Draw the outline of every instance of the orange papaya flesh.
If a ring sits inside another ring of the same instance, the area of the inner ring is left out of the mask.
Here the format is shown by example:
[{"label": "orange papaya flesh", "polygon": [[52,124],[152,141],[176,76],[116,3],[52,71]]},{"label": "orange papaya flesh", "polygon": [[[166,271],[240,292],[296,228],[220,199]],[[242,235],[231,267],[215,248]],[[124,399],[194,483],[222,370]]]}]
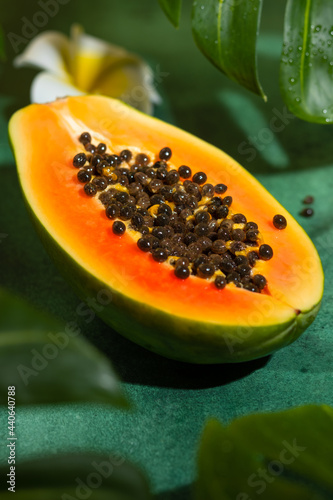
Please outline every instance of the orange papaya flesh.
[{"label": "orange papaya flesh", "polygon": [[[15,113],[10,122],[10,133],[22,189],[38,231],[49,251],[82,298],[92,300],[102,290],[107,290],[112,298],[102,307],[96,307],[96,313],[121,334],[147,348],[167,357],[197,363],[237,362],[264,356],[295,340],[314,319],[319,309],[323,291],[323,272],[319,257],[311,241],[291,215],[240,165],[222,151],[175,127],[143,114],[116,100],[97,96],[83,96],[58,100],[49,104],[31,105]],[[144,152],[153,160],[163,147],[170,146],[173,152],[170,164],[176,168],[183,164],[191,166],[192,172],[205,171],[211,184],[224,183],[233,199],[232,206],[233,213],[241,213],[258,224],[262,241],[273,248],[274,254],[272,260],[256,262],[255,272],[265,275],[268,283],[262,293],[254,293],[229,283],[223,290],[218,290],[211,281],[192,276],[180,281],[169,264],[155,262],[150,255],[140,251],[130,231],[119,237],[112,232],[112,224],[98,198],[89,198],[78,181],[72,158],[83,149],[77,138],[84,131],[90,131],[94,145],[104,141],[113,154],[129,148],[134,154]],[[282,214],[289,222],[285,230],[277,230],[272,221],[275,214]]]}]

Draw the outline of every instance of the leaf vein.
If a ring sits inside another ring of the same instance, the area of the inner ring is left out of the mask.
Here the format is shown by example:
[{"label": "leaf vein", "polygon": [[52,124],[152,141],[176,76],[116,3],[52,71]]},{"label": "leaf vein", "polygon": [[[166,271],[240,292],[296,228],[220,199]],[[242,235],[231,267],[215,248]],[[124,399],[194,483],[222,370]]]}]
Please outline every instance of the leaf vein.
[{"label": "leaf vein", "polygon": [[300,85],[302,98],[304,98],[304,75],[305,57],[307,42],[308,31],[309,23],[309,16],[311,5],[312,0],[307,0],[306,7],[305,6],[304,25],[303,39],[302,48],[302,52],[300,64]]}]

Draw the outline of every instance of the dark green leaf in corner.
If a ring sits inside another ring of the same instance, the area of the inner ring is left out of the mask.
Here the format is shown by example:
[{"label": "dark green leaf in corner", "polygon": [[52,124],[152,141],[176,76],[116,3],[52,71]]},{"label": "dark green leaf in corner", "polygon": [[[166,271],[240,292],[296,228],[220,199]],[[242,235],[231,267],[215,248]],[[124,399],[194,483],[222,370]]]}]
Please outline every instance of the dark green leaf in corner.
[{"label": "dark green leaf in corner", "polygon": [[325,406],[308,405],[281,412],[246,416],[235,420],[228,426],[224,426],[216,420],[212,420],[207,423],[202,436],[198,457],[198,479],[196,485],[196,500],[225,500],[229,499],[246,500],[257,498],[264,500],[331,500],[333,496],[333,478],[332,474],[333,454],[333,407]]},{"label": "dark green leaf in corner", "polygon": [[180,19],[181,11],[182,0],[159,0],[159,3],[164,12],[172,24],[176,27],[178,27]]},{"label": "dark green leaf in corner", "polygon": [[8,386],[16,386],[15,396],[16,404],[34,404],[72,402],[93,402],[125,407],[129,406],[117,378],[107,358],[79,334],[79,327],[75,322],[64,324],[58,320],[36,310],[25,302],[0,288],[0,405],[7,401]]},{"label": "dark green leaf in corner", "polygon": [[256,45],[260,22],[262,0],[194,0],[192,14],[192,27],[194,37],[199,48],[208,59],[231,79],[237,82],[249,90],[261,96],[266,99],[258,79],[256,56]]},{"label": "dark green leaf in corner", "polygon": [[[150,500],[151,496],[148,482],[143,472],[127,460],[120,454],[104,454],[84,453],[78,454],[55,455],[27,461],[21,461],[15,466],[17,470],[16,479],[15,500],[74,500],[80,498],[85,498],[91,500]],[[7,490],[9,485],[3,480],[0,487],[1,499],[12,499],[12,492]],[[7,465],[0,467],[1,477],[8,478],[9,466]]]},{"label": "dark green leaf in corner", "polygon": [[280,72],[280,87],[285,102],[290,110],[298,117],[307,121],[325,124],[333,122],[333,7],[332,0],[288,0],[285,19],[284,38]]}]

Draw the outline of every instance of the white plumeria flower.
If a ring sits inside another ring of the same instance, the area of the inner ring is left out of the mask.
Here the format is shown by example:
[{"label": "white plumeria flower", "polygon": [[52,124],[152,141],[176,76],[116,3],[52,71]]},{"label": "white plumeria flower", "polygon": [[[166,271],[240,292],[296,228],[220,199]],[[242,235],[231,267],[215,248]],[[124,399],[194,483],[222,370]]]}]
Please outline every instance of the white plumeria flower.
[{"label": "white plumeria flower", "polygon": [[136,55],[129,52],[122,48],[85,34],[79,26],[75,24],[72,28],[70,38],[58,32],[52,31],[46,31],[36,36],[21,54],[14,59],[15,67],[32,66],[45,70],[36,76],[32,83],[30,95],[31,102],[38,103],[50,102],[58,98],[71,95],[100,94],[120,99],[148,114],[152,114],[154,103],[158,103],[162,100],[153,85],[153,72],[146,62]]}]

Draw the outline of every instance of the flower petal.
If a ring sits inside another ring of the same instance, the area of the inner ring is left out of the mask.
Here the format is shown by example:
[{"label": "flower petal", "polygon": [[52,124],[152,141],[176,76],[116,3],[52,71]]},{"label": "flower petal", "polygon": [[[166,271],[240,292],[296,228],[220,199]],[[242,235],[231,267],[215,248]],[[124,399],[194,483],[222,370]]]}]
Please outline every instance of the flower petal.
[{"label": "flower petal", "polygon": [[84,93],[72,84],[69,78],[62,78],[47,72],[40,72],[35,78],[32,83],[30,94],[31,102],[38,103],[44,103],[54,101],[55,99],[71,95],[83,95]]},{"label": "flower petal", "polygon": [[75,85],[89,93],[97,93],[121,99],[146,113],[152,113],[152,102],[157,103],[161,100],[153,85],[153,73],[150,67],[140,58],[122,48],[85,34],[79,26],[75,25],[72,29],[72,40],[70,56],[72,74]]},{"label": "flower petal", "polygon": [[69,51],[69,38],[62,34],[54,31],[47,31],[38,35],[31,41],[23,52],[23,53],[16,57],[13,62],[15,67],[32,66],[46,70],[58,76],[64,76],[68,75],[68,70],[66,62]]},{"label": "flower petal", "polygon": [[100,78],[100,80],[95,84],[94,93],[98,93],[104,95],[121,99],[136,108],[150,115],[153,111],[152,102],[159,102],[159,97],[152,85],[150,89],[150,80],[152,73],[151,69],[147,65],[134,63],[120,62],[112,67],[113,68]]},{"label": "flower petal", "polygon": [[70,60],[70,68],[75,84],[87,92],[91,91],[96,81],[102,73],[106,72],[113,63],[123,60],[136,60],[136,56],[129,54],[125,49],[113,45],[92,36],[85,34],[82,28],[78,25],[73,25],[71,31]]}]

